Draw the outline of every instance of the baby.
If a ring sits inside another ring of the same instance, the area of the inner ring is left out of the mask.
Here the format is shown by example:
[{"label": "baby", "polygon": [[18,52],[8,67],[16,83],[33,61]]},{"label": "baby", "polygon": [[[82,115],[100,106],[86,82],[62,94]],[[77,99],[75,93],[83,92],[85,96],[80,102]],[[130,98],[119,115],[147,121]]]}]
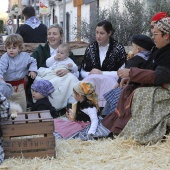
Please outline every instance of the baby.
[{"label": "baby", "polygon": [[58,52],[56,56],[48,58],[46,61],[47,68],[48,67],[52,69],[54,69],[58,66],[63,66],[67,68],[67,69],[73,73],[77,72],[78,71],[78,67],[77,66],[72,59],[68,57],[70,52],[70,49],[68,44],[64,43],[60,45],[57,50]]}]

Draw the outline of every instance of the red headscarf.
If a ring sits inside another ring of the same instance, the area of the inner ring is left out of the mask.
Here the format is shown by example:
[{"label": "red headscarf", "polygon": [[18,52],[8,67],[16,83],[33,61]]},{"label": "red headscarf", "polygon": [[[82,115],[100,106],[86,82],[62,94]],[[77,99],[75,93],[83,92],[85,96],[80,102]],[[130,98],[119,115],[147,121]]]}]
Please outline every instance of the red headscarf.
[{"label": "red headscarf", "polygon": [[161,20],[161,19],[166,17],[170,17],[167,12],[159,12],[153,16],[151,20],[152,21],[157,21]]}]

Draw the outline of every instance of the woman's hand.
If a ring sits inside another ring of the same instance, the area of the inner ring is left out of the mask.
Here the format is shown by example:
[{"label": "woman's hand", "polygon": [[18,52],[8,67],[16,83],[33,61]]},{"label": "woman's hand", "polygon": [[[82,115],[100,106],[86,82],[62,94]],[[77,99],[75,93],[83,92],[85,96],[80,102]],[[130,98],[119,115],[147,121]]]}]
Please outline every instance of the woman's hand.
[{"label": "woman's hand", "polygon": [[124,78],[122,78],[120,84],[120,88],[123,88],[124,86],[129,84],[130,80],[130,78],[128,77]]},{"label": "woman's hand", "polygon": [[66,69],[62,69],[57,71],[56,72],[57,76],[62,77],[69,73],[70,71]]},{"label": "woman's hand", "polygon": [[37,74],[36,72],[30,71],[28,75],[29,76],[33,79],[36,79],[34,78],[38,75]]},{"label": "woman's hand", "polygon": [[117,71],[117,75],[121,78],[125,78],[130,76],[129,75],[130,69],[121,69]]},{"label": "woman's hand", "polygon": [[101,70],[97,69],[92,69],[89,74],[103,74],[103,72]]}]

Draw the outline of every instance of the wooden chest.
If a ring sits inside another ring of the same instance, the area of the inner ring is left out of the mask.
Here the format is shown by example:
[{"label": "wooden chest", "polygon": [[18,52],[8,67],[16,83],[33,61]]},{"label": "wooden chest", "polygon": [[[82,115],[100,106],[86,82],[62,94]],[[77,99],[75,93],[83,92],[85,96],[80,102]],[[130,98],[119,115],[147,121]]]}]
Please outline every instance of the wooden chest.
[{"label": "wooden chest", "polygon": [[18,117],[14,120],[10,119],[7,121],[1,122],[1,126],[3,133],[4,144],[5,158],[14,157],[23,157],[28,158],[41,157],[43,158],[48,156],[49,157],[56,157],[55,146],[55,137],[53,136],[54,128],[53,118],[51,116],[49,111],[41,111],[37,112],[24,112],[20,114],[18,114]]}]

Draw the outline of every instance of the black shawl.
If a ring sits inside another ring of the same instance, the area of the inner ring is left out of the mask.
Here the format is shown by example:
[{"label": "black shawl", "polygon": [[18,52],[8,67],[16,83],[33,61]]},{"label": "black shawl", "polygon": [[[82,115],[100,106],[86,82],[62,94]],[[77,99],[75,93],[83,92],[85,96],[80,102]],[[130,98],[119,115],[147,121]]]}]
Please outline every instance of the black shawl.
[{"label": "black shawl", "polygon": [[84,59],[82,62],[81,67],[82,68],[86,71],[90,71],[94,68],[98,69],[102,71],[116,71],[125,63],[126,59],[126,53],[124,47],[115,40],[112,38],[110,38],[110,41],[108,50],[106,54],[105,60],[103,62],[101,67],[100,61],[99,50],[99,46],[96,40],[95,42],[94,42],[88,46],[85,52]]}]

